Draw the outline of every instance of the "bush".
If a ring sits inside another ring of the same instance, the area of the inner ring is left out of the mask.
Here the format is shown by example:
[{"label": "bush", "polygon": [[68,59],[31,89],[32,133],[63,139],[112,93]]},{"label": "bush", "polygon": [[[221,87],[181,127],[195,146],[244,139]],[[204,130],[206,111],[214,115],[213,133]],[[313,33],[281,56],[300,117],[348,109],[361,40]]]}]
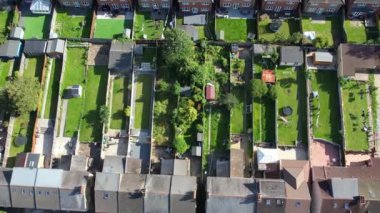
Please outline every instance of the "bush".
[{"label": "bush", "polygon": [[182,155],[182,154],[186,152],[189,147],[189,146],[186,142],[183,135],[181,134],[177,134],[174,140],[174,144],[173,145],[175,149],[178,153]]},{"label": "bush", "polygon": [[203,130],[203,125],[201,124],[197,124],[196,126],[197,132],[201,132],[202,134]]},{"label": "bush", "polygon": [[106,106],[104,105],[100,107],[99,113],[99,117],[102,124],[107,123],[109,118],[109,108]]},{"label": "bush", "polygon": [[131,110],[130,106],[127,106],[124,111],[126,117],[129,118],[131,114]]},{"label": "bush", "polygon": [[260,98],[267,94],[268,90],[268,88],[266,84],[260,79],[255,79],[251,81],[251,92],[253,97]]}]

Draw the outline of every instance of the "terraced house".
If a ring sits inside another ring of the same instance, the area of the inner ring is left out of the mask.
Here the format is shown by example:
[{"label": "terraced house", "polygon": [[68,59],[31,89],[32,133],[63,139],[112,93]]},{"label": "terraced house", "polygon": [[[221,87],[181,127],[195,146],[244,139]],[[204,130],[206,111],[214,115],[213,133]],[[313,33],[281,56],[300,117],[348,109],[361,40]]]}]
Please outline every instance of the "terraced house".
[{"label": "terraced house", "polygon": [[132,0],[97,0],[98,8],[105,8],[113,10],[118,10],[122,9],[129,10],[133,8],[133,4]]},{"label": "terraced house", "polygon": [[219,7],[227,9],[237,9],[241,10],[250,9],[255,6],[255,0],[220,0]]},{"label": "terraced house", "polygon": [[353,18],[370,17],[375,14],[379,14],[380,12],[380,1],[378,0],[346,0],[347,10],[347,15],[349,18]]},{"label": "terraced house", "polygon": [[64,6],[69,7],[91,7],[93,3],[93,1],[91,0],[58,0],[59,3]]},{"label": "terraced house", "polygon": [[187,13],[191,13],[195,14],[202,13],[207,13],[212,10],[213,0],[178,0],[179,8],[180,12]]},{"label": "terraced house", "polygon": [[303,5],[303,10],[305,13],[314,14],[333,14],[338,12],[340,8],[344,5],[344,0],[304,0]]},{"label": "terraced house", "polygon": [[171,9],[173,1],[171,0],[138,0],[138,4],[140,9],[145,10],[152,11],[163,10],[167,10]]},{"label": "terraced house", "polygon": [[261,0],[261,9],[263,12],[272,13],[282,13],[286,15],[289,15],[297,11],[298,8],[301,2],[301,0]]}]

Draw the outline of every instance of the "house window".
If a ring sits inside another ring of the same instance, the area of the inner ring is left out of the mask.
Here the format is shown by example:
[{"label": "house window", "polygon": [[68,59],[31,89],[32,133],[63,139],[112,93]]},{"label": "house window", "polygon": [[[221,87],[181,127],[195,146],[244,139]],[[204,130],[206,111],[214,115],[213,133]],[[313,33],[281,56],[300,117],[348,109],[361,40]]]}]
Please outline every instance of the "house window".
[{"label": "house window", "polygon": [[272,1],[268,1],[267,4],[274,4],[276,3]]},{"label": "house window", "polygon": [[251,3],[244,3],[243,2],[242,7],[250,7],[251,5]]},{"label": "house window", "polygon": [[279,199],[277,201],[276,199],[276,203],[278,206],[282,206],[283,205],[283,201]]},{"label": "house window", "polygon": [[21,192],[22,195],[26,195],[24,194],[26,193],[24,189],[22,189]]},{"label": "house window", "polygon": [[165,2],[163,4],[162,2],[162,7],[165,8],[169,8],[169,6],[170,8],[169,3]]},{"label": "house window", "polygon": [[290,5],[294,5],[296,3],[292,1],[288,1],[287,4]]},{"label": "house window", "polygon": [[265,10],[270,10],[268,11],[273,10],[273,6],[267,6],[266,5]]},{"label": "house window", "polygon": [[331,12],[335,12],[335,8],[329,8],[328,7],[327,12],[333,13]]},{"label": "house window", "polygon": [[184,7],[183,6],[182,11],[187,12],[191,11],[190,10],[190,8],[188,7]]},{"label": "house window", "polygon": [[109,198],[109,194],[108,193],[104,193],[103,198],[104,200],[108,200]]},{"label": "house window", "polygon": [[350,209],[349,204],[349,203],[345,203],[344,205],[344,209],[349,210]]},{"label": "house window", "polygon": [[42,194],[42,192],[40,191],[38,191],[38,195],[41,196]]},{"label": "house window", "polygon": [[202,5],[207,6],[211,5],[207,2],[203,2]]},{"label": "house window", "polygon": [[301,204],[301,202],[300,201],[296,201],[295,206],[296,208],[300,208]]},{"label": "house window", "polygon": [[285,5],[284,10],[292,10],[293,7],[291,6],[286,6]]},{"label": "house window", "polygon": [[150,7],[150,4],[147,2],[142,2],[142,7],[146,8]]},{"label": "house window", "polygon": [[333,208],[337,209],[335,208],[338,208],[338,203],[334,202],[333,207]]},{"label": "house window", "polygon": [[81,5],[85,6],[89,6],[89,2],[85,1],[81,3],[83,4]]},{"label": "house window", "polygon": [[49,196],[50,194],[50,192],[45,192],[45,196]]},{"label": "house window", "polygon": [[189,2],[182,2],[182,5],[189,5]]},{"label": "house window", "polygon": [[207,8],[201,8],[201,11],[206,12],[210,10]]},{"label": "house window", "polygon": [[224,2],[223,7],[231,7],[231,3],[225,3]]},{"label": "house window", "polygon": [[267,206],[271,205],[271,200],[266,200],[266,205],[269,205]]}]

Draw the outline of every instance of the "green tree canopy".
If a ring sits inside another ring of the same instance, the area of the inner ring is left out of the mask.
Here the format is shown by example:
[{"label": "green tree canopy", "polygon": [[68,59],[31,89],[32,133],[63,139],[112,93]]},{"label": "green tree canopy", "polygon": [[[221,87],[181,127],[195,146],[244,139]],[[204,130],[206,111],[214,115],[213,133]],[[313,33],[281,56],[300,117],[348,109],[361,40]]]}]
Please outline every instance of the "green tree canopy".
[{"label": "green tree canopy", "polygon": [[225,95],[221,98],[221,103],[227,107],[228,109],[229,110],[230,110],[235,106],[238,104],[238,100],[234,94],[230,93],[229,93]]},{"label": "green tree canopy", "polygon": [[251,81],[251,88],[252,96],[258,98],[260,98],[267,94],[268,90],[268,88],[266,84],[260,79],[255,79]]},{"label": "green tree canopy", "polygon": [[102,107],[101,105],[99,112],[99,116],[101,123],[107,123],[109,118],[109,113],[110,115],[109,108],[107,106],[103,105]]},{"label": "green tree canopy", "polygon": [[172,30],[165,31],[164,35],[165,37],[165,42],[163,46],[163,55],[165,56],[165,60],[168,65],[171,65],[177,67],[181,67],[183,64],[185,62],[192,59],[194,55],[194,48],[193,43],[191,39],[183,30],[177,29],[170,29]]},{"label": "green tree canopy", "polygon": [[174,145],[175,150],[180,154],[182,155],[182,154],[186,152],[189,147],[189,146],[186,142],[183,135],[181,134],[177,134],[175,137],[173,147]]},{"label": "green tree canopy", "polygon": [[38,102],[40,91],[40,84],[37,78],[26,76],[19,76],[12,81],[8,81],[1,93],[0,102],[1,107],[13,113],[20,114],[24,114],[36,110]]}]

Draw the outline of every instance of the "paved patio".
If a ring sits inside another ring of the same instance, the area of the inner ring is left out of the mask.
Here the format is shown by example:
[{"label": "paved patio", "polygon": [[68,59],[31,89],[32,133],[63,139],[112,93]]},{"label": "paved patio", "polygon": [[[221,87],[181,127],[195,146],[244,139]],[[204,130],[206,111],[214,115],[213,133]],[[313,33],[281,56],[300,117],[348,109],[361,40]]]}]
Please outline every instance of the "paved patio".
[{"label": "paved patio", "polygon": [[337,166],[341,165],[340,160],[339,150],[338,146],[327,142],[317,140],[313,140],[310,145],[310,156],[311,166]]}]

